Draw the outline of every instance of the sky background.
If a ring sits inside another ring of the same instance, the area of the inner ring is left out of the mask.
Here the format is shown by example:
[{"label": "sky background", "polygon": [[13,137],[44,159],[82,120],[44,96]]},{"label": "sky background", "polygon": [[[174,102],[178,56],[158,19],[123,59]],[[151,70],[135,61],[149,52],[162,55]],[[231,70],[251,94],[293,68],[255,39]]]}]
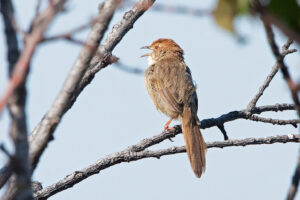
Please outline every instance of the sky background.
[{"label": "sky background", "polygon": [[[200,180],[195,178],[188,161],[186,154],[180,154],[165,156],[160,159],[144,159],[136,162],[117,164],[50,198],[54,200],[71,199],[130,199],[134,200],[171,199],[175,200],[186,199],[221,199],[225,200],[284,199],[287,193],[296,164],[299,144],[282,144],[264,145],[218,149],[209,149],[207,153],[207,170]],[[275,62],[266,40],[262,24],[256,19],[243,17],[236,21],[237,30],[245,39],[244,43],[239,42],[236,38],[218,27],[211,16],[198,17],[187,15],[154,12],[150,9],[134,24],[134,28],[129,31],[113,52],[124,64],[146,70],[148,60],[138,57],[146,52],[139,47],[151,44],[157,38],[172,38],[184,49],[186,62],[198,87],[199,110],[198,115],[200,119],[215,117],[234,110],[244,109],[256,93],[270,71]],[[33,176],[33,180],[38,180],[46,187],[76,170],[80,170],[108,154],[120,151],[144,138],[153,136],[161,132],[168,118],[155,109],[145,89],[143,75],[135,75],[121,71],[112,65],[99,72],[93,81],[81,94],[73,107],[65,116],[55,132],[55,139],[51,142],[43,155]],[[81,47],[65,41],[56,41],[38,46],[32,62],[28,82],[28,101],[27,108],[29,132],[31,132],[50,107],[80,51]],[[67,11],[57,17],[47,35],[64,32],[87,22],[92,16],[96,16],[98,5],[102,1],[92,0],[87,1],[69,0],[67,6]],[[288,134],[297,134],[299,130],[289,126],[279,126],[243,120],[238,120],[224,124],[230,139],[240,139],[250,137],[261,137]],[[292,103],[288,89],[279,72],[259,101],[257,106],[281,103]],[[33,16],[36,1],[14,1],[17,19],[21,27],[27,28]],[[2,21],[0,21],[0,96],[4,92],[7,80],[7,66],[5,41]],[[157,3],[174,6],[178,5],[196,8],[211,9],[216,5],[216,0],[191,0],[187,1],[173,0],[157,1]],[[6,110],[0,118],[0,141],[12,151],[12,146],[8,138],[9,118]],[[295,80],[299,80],[300,58],[298,52],[287,57],[286,61]],[[216,127],[202,130],[206,142],[223,141],[223,136]],[[150,149],[158,149],[184,145],[183,137],[180,135],[175,138],[173,143],[168,140]],[[266,113],[261,116],[285,119],[296,118],[294,110],[276,113]],[[284,36],[276,30],[276,38],[280,47],[287,40]],[[123,17],[123,11],[118,11],[113,18],[110,28]],[[0,153],[0,165],[6,164],[7,158]],[[88,31],[77,34],[78,38],[85,39]]]}]

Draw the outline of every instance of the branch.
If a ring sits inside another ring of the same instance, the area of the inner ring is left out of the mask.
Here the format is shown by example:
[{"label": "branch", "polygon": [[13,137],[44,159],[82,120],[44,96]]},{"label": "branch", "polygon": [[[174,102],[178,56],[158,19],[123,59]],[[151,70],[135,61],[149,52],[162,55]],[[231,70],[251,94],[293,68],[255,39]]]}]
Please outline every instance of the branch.
[{"label": "branch", "polygon": [[138,75],[142,75],[144,74],[144,70],[139,67],[134,67],[126,65],[118,61],[119,62],[114,63],[114,65],[112,66],[114,66],[120,70],[124,71],[125,72]]},{"label": "branch", "polygon": [[[88,83],[92,80],[94,76],[100,69],[94,70],[93,66],[100,66],[104,67],[110,64],[111,57],[110,53],[127,32],[132,28],[133,24],[145,11],[143,8],[148,6],[154,2],[149,0],[141,0],[134,8],[126,13],[120,23],[114,26],[113,30],[107,37],[107,38],[98,49],[98,53],[94,58],[94,63],[91,67],[90,61],[94,53],[89,50],[89,48],[83,47],[83,48],[64,85],[53,104],[47,113],[31,134],[29,139],[30,143],[30,159],[33,169],[35,168],[41,155],[49,142],[52,139],[54,130],[60,122],[64,114],[70,109],[81,92]],[[89,35],[86,43],[90,46],[97,46],[103,36],[105,31],[116,8],[120,2],[119,0],[107,0],[101,5],[97,23],[93,27]],[[82,81],[84,85],[78,86]],[[91,72],[92,68],[94,72]],[[88,72],[88,78],[86,75]]]},{"label": "branch", "polygon": [[[263,22],[269,44],[270,47],[275,57],[283,75],[283,77],[287,84],[290,90],[292,98],[293,99],[298,116],[300,119],[300,104],[298,96],[298,92],[296,88],[296,85],[291,78],[290,74],[286,65],[284,62],[284,56],[280,53],[277,45],[275,41],[274,33],[271,26],[264,16],[265,15],[261,15],[261,18]],[[292,183],[289,190],[287,199],[289,200],[293,200],[296,195],[300,179],[300,163],[298,159],[298,163],[295,171],[293,176]],[[283,51],[288,50],[289,46],[293,43],[293,41],[289,39],[286,45],[284,45],[283,49],[282,47]],[[300,152],[299,155],[300,157]]]},{"label": "branch", "polygon": [[[20,54],[18,44],[17,36],[12,22],[14,21],[14,12],[12,2],[9,0],[1,0],[1,6],[0,10],[3,17],[4,24],[5,28],[5,32],[7,48],[7,57],[9,65],[9,76],[11,76],[14,66],[18,59]],[[11,131],[10,131],[12,135],[16,135],[20,130],[25,130],[20,132],[21,133],[27,130],[25,121],[26,123],[24,108],[26,96],[25,79],[16,91],[14,91],[14,94],[9,104],[11,118],[12,120]],[[0,176],[0,189],[7,181],[10,176]],[[24,123],[25,127],[21,127]],[[5,170],[1,170],[1,173]],[[17,109],[12,109],[14,107]]]},{"label": "branch", "polygon": [[299,124],[300,123],[300,119],[286,120],[275,119],[269,118],[260,117],[255,115],[251,115],[249,118],[249,120],[253,121],[266,123],[270,123],[274,125],[288,125],[288,124],[293,126],[293,127],[297,128],[297,124]]},{"label": "branch", "polygon": [[[10,79],[5,93],[0,101],[0,113],[8,103],[11,116],[13,120],[10,132],[11,137],[14,142],[15,149],[14,162],[10,163],[11,170],[7,170],[7,176],[4,176],[4,179],[9,177],[9,172],[14,172],[15,174],[10,180],[9,185],[2,199],[33,199],[31,185],[31,173],[29,163],[27,132],[27,129],[25,113],[26,91],[25,84],[30,62],[37,46],[54,17],[62,8],[64,6],[65,0],[54,0],[49,3],[48,8],[40,15],[34,19],[32,28],[29,34],[25,38],[25,45],[20,55],[17,53],[14,58],[14,60],[10,59]],[[11,2],[2,0],[1,3],[1,9],[4,9],[2,13],[6,12],[10,12],[8,15],[10,22],[5,24],[10,26],[5,28],[13,29],[13,24],[7,24],[14,22]],[[7,39],[8,43],[8,48],[13,48],[13,54],[16,50],[17,46],[17,40],[15,30],[11,30],[9,38],[15,37],[12,42]]]},{"label": "branch", "polygon": [[[34,196],[35,199],[46,199],[52,196],[57,193],[67,189],[74,186],[74,185],[91,176],[99,173],[103,170],[120,163],[126,162],[130,162],[139,160],[147,158],[158,158],[158,159],[162,156],[186,152],[185,146],[180,147],[172,147],[167,149],[159,150],[155,151],[145,150],[138,152],[133,152],[130,148],[123,151],[111,154],[99,160],[95,163],[83,169],[76,171],[55,183],[35,193]],[[262,138],[249,138],[241,140],[230,140],[218,142],[207,143],[207,148],[220,148],[236,146],[242,146],[266,144],[281,143],[286,143],[290,142],[299,143],[300,141],[300,135],[288,135],[274,136]],[[145,141],[141,141],[140,143],[134,146],[140,146]],[[156,139],[149,138],[145,140],[154,140]]]},{"label": "branch", "polygon": [[[14,188],[14,192],[10,194],[12,199],[16,198],[19,199],[33,199],[33,193],[31,189],[31,173],[29,169],[28,155],[28,151],[27,128],[25,107],[26,103],[26,83],[27,75],[28,71],[26,69],[24,76],[18,86],[11,90],[12,94],[8,98],[8,107],[11,119],[10,136],[14,144],[15,149],[15,153],[13,156],[9,156],[9,164],[5,166],[4,171],[1,170],[1,174],[6,171],[10,172],[2,175],[0,179],[0,188],[6,183],[9,178],[11,173],[14,172],[14,179],[17,181],[10,181],[10,188]],[[16,64],[18,60],[20,55],[17,36],[14,26],[13,22],[15,22],[14,15],[14,11],[13,6],[11,0],[1,0],[1,11],[3,18],[5,28],[5,32],[7,48],[7,56],[9,65],[8,68],[9,73],[9,77],[13,77]],[[14,160],[12,163],[12,157]]]},{"label": "branch", "polygon": [[[272,105],[257,107],[253,108],[250,112],[246,109],[245,109],[238,111],[233,111],[222,115],[216,118],[211,118],[203,120],[201,122],[200,128],[204,128],[202,129],[209,128],[215,126],[216,126],[238,119],[246,119],[251,120],[251,116],[254,114],[260,114],[264,112],[268,112],[271,111],[275,112],[287,110],[294,110],[294,106],[291,104],[275,104],[277,105]],[[285,122],[290,122],[285,124],[291,124],[292,126],[294,122],[300,123],[297,121],[292,120],[291,121],[287,121]],[[282,125],[279,121],[273,124]]]},{"label": "branch", "polygon": [[47,42],[60,39],[66,39],[71,38],[71,36],[80,32],[88,28],[93,26],[98,20],[98,18],[92,18],[89,22],[81,25],[66,32],[51,36],[45,37],[42,40],[42,42]]},{"label": "branch", "polygon": [[293,200],[295,198],[298,188],[300,176],[300,154],[299,152],[298,158],[297,167],[296,165],[295,171],[293,176],[291,185],[289,189],[288,194],[286,199],[289,200]]},{"label": "branch", "polygon": [[[300,117],[300,103],[298,98],[297,91],[294,89],[296,88],[294,83],[292,80],[287,67],[285,63],[284,62],[284,56],[281,54],[280,53],[277,45],[274,38],[274,34],[270,24],[268,24],[262,17],[262,20],[264,24],[265,31],[266,31],[269,44],[274,55],[280,68],[283,75],[283,77],[287,84],[291,92],[292,99],[293,99],[298,116]],[[283,50],[287,50],[287,48],[291,45],[293,41],[291,40],[287,41],[288,45],[283,46]]]},{"label": "branch", "polygon": [[247,107],[247,110],[251,111],[256,105],[256,104],[259,99],[263,94],[264,90],[268,87],[270,83],[278,71],[279,69],[279,65],[276,63],[273,67],[270,73],[267,77],[263,84],[259,89],[258,93],[255,96],[249,103]]},{"label": "branch", "polygon": [[0,114],[6,105],[10,96],[12,95],[14,91],[24,79],[24,77],[27,73],[28,68],[36,47],[43,37],[43,35],[57,13],[61,11],[63,7],[66,0],[52,0],[49,4],[48,8],[42,13],[33,21],[32,28],[30,34],[25,37],[25,46],[21,53],[20,57],[15,65],[12,75],[8,83],[7,89],[4,94],[0,101]]}]

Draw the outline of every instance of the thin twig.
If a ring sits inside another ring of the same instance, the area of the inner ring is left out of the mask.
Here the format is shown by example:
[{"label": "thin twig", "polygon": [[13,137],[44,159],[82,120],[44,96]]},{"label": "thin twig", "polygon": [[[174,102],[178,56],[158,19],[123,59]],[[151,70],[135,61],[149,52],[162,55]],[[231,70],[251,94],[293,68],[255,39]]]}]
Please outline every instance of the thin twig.
[{"label": "thin twig", "polygon": [[43,0],[36,0],[35,13],[33,20],[34,19],[38,16],[38,15],[40,12],[42,1]]},{"label": "thin twig", "polygon": [[[96,22],[97,23],[98,18],[93,18],[87,23],[85,23],[70,30],[66,32],[51,36],[44,37],[42,40],[42,42],[46,42],[56,40],[63,39],[67,39],[84,30],[88,28],[93,26]],[[84,41],[83,43],[85,43]]]},{"label": "thin twig", "polygon": [[[166,149],[154,151],[146,150],[141,151],[137,152],[130,151],[131,148],[107,156],[99,160],[95,163],[83,169],[74,172],[68,175],[64,178],[53,184],[39,191],[34,194],[35,199],[45,199],[50,197],[57,193],[67,189],[71,187],[85,179],[93,175],[97,174],[101,171],[105,169],[120,163],[126,162],[130,162],[139,160],[147,158],[159,158],[162,156],[186,152],[185,146],[180,147],[173,147]],[[300,141],[300,135],[288,135],[274,136],[262,138],[249,138],[241,140],[230,140],[218,142],[207,143],[207,148],[220,148],[236,146],[242,146],[266,144],[281,143],[286,143],[290,142],[299,143]],[[140,147],[144,150],[146,145]],[[142,141],[134,146],[139,146]],[[146,140],[152,140],[151,138]]]},{"label": "thin twig", "polygon": [[247,111],[248,109],[249,111],[253,109],[256,105],[256,104],[259,99],[263,94],[264,90],[268,87],[271,81],[274,77],[278,71],[279,69],[279,65],[276,63],[273,67],[270,74],[267,77],[263,84],[259,89],[258,93],[256,95],[249,103],[247,107]]},{"label": "thin twig", "polygon": [[[268,87],[270,83],[278,71],[280,67],[280,64],[278,63],[276,63],[273,67],[270,73],[267,77],[262,86],[260,87],[258,92],[255,96],[249,103],[247,107],[248,112],[249,111],[253,109],[256,105],[256,104],[259,99],[263,94],[264,90]],[[285,56],[291,53],[293,53],[297,51],[296,49],[289,49],[289,48],[292,43],[288,40],[283,46],[282,48],[282,52],[280,55],[282,58],[283,60]]]},{"label": "thin twig", "polygon": [[251,115],[249,118],[249,120],[253,121],[266,123],[270,123],[274,125],[288,125],[288,124],[293,126],[293,127],[297,128],[297,124],[299,124],[300,123],[300,119],[286,120],[275,119],[269,118],[260,117],[255,115]]},{"label": "thin twig", "polygon": [[142,75],[144,74],[144,70],[138,67],[134,67],[130,66],[124,64],[119,61],[113,64],[115,65],[112,65],[116,67],[116,68],[125,72],[137,75]]}]

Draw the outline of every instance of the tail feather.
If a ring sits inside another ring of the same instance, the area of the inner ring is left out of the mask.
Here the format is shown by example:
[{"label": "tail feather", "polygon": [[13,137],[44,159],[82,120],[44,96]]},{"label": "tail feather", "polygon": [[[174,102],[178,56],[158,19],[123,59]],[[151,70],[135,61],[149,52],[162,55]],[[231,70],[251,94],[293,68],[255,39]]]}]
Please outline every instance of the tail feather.
[{"label": "tail feather", "polygon": [[183,111],[182,118],[182,123],[183,133],[186,145],[186,149],[191,166],[196,176],[196,177],[200,178],[202,174],[205,170],[206,162],[205,153],[206,155],[206,145],[203,138],[197,123],[198,120],[197,116],[193,116],[193,114],[190,107],[186,106]]}]

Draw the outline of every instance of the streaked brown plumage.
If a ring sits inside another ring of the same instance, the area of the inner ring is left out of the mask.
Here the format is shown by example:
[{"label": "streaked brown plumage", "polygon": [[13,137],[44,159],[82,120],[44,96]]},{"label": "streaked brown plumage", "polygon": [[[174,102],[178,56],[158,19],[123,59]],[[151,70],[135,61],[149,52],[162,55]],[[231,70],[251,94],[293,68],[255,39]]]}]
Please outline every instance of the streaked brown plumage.
[{"label": "streaked brown plumage", "polygon": [[148,56],[149,62],[149,66],[145,73],[145,82],[146,88],[154,104],[158,110],[170,116],[170,120],[165,124],[165,129],[167,129],[172,119],[178,119],[182,121],[182,126],[188,157],[195,175],[199,178],[205,170],[206,161],[205,157],[206,149],[206,145],[199,128],[199,120],[197,116],[198,103],[196,91],[196,88],[193,83],[190,70],[184,61],[183,55],[183,51],[180,46],[170,39],[158,39],[151,44],[151,46],[141,47],[153,50],[151,53],[141,56]]}]

